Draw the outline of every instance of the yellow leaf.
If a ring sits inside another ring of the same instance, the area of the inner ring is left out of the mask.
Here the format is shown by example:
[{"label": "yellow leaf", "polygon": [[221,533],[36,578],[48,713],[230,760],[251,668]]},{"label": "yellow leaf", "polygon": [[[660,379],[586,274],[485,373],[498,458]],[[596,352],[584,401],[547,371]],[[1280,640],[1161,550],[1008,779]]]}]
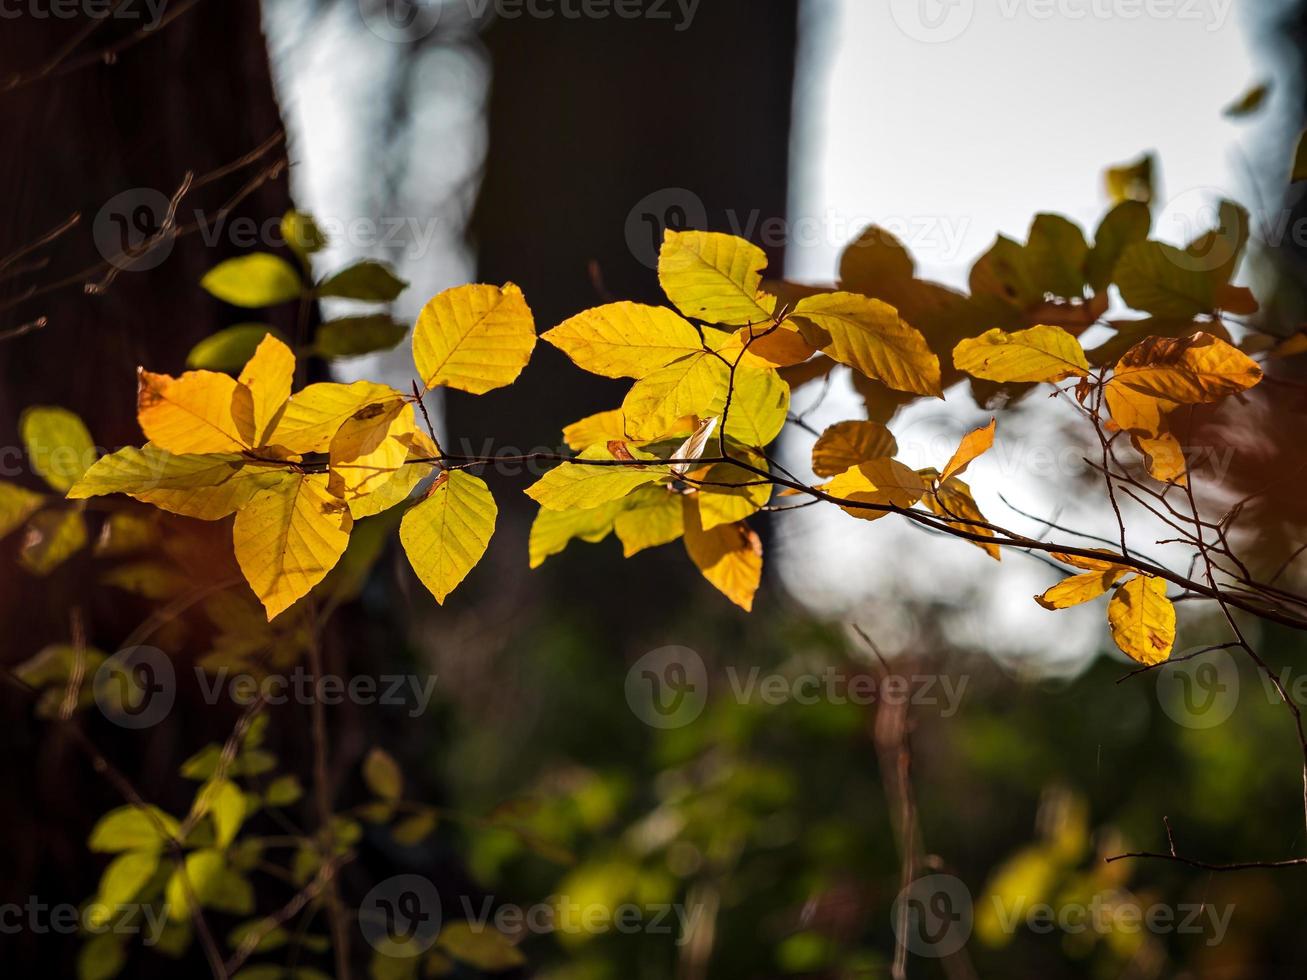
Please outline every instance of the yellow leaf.
[{"label": "yellow leaf", "polygon": [[[927,486],[919,474],[894,459],[873,459],[861,463],[834,477],[826,487],[828,493],[836,497],[861,503],[906,509],[918,502],[926,492]],[[856,507],[842,507],[851,516],[870,521],[883,517],[888,511]]]},{"label": "yellow leaf", "polygon": [[760,583],[762,570],[762,547],[760,538],[745,524],[722,525],[708,530],[702,528],[697,501],[691,496],[683,498],[684,535],[687,553],[706,579],[733,602],[746,611],[751,611],[755,594]]},{"label": "yellow leaf", "polygon": [[279,482],[284,472],[281,468],[255,464],[236,454],[172,454],[149,444],[142,448],[126,447],[97,461],[68,493],[68,499],[80,499],[120,492],[170,512],[205,520],[216,520],[233,513],[256,493]]},{"label": "yellow leaf", "polygon": [[281,257],[268,253],[255,253],[224,261],[204,275],[200,283],[201,287],[219,299],[239,307],[254,308],[276,305],[299,297],[302,290],[301,280],[293,267]]},{"label": "yellow leaf", "polygon": [[246,364],[237,380],[250,391],[251,427],[242,433],[244,441],[253,448],[265,445],[278,419],[278,414],[290,396],[296,363],[295,357],[288,346],[271,334],[267,334],[259,344],[250,360]]},{"label": "yellow leaf", "polygon": [[683,536],[684,526],[682,496],[662,487],[648,487],[638,490],[620,503],[624,505],[617,515],[614,524],[616,533],[623,546],[624,557],[629,558],[646,549],[670,543]]},{"label": "yellow leaf", "polygon": [[369,405],[360,409],[343,424],[330,443],[330,476],[328,487],[331,493],[349,502],[379,490],[391,479],[406,460],[416,431],[413,407],[402,398],[395,398],[387,402]]},{"label": "yellow leaf", "polygon": [[762,250],[742,239],[725,234],[694,231],[679,232],[667,230],[660,252],[658,272],[660,284],[668,297],[683,315],[708,323],[732,325],[760,324],[771,321],[775,298],[760,293],[761,275],[767,260]]},{"label": "yellow leaf", "polygon": [[822,477],[830,477],[842,473],[866,460],[891,457],[897,453],[897,443],[890,430],[878,422],[853,420],[834,424],[826,429],[815,443],[812,452],[812,471]]},{"label": "yellow leaf", "polygon": [[1131,437],[1135,446],[1144,457],[1149,475],[1160,482],[1186,486],[1188,482],[1187,469],[1187,462],[1182,448],[1175,436],[1167,432],[1162,432],[1155,438],[1135,435]]},{"label": "yellow leaf", "polygon": [[[577,458],[587,462],[565,462],[553,469],[525,491],[533,500],[549,510],[591,509],[625,497],[635,489],[667,477],[669,473],[667,466],[633,465],[629,466],[607,465],[592,465],[591,461],[608,464],[615,459],[608,447],[593,446],[582,452]],[[646,454],[640,454],[639,459],[654,458]]]},{"label": "yellow leaf", "polygon": [[41,495],[25,489],[7,481],[0,481],[0,537],[6,536],[19,526],[42,505],[44,499]]},{"label": "yellow leaf", "polygon": [[534,319],[521,291],[516,285],[509,283],[502,288],[490,285],[470,284],[446,290],[429,301],[419,315],[412,339],[414,359],[419,375],[427,388],[443,385],[474,394],[481,394],[513,383],[528,362],[536,342]]},{"label": "yellow leaf", "polygon": [[360,381],[350,384],[328,382],[309,385],[290,397],[268,443],[291,453],[327,452],[337,432],[355,413],[369,405],[383,403],[402,396],[391,387],[366,381]]},{"label": "yellow leaf", "polygon": [[356,521],[381,513],[406,500],[417,485],[434,470],[434,464],[430,462],[419,462],[415,460],[435,460],[440,454],[438,448],[428,435],[417,429],[413,434],[406,463],[395,472],[392,477],[375,490],[363,496],[349,501],[350,512]]},{"label": "yellow leaf", "polygon": [[629,437],[638,440],[654,439],[670,431],[678,420],[685,416],[713,417],[722,415],[729,378],[729,367],[714,354],[700,352],[683,358],[653,372],[635,383],[623,401],[624,424]]},{"label": "yellow leaf", "polygon": [[237,513],[233,534],[236,559],[247,581],[264,606],[270,621],[310,591],[337,563],[348,543],[353,520],[344,502],[328,493],[326,474],[288,474],[277,485],[258,493]]},{"label": "yellow leaf", "polygon": [[[727,462],[707,467],[694,484],[699,490],[699,511],[703,530],[707,531],[723,524],[737,523],[758,512],[770,500],[772,485],[756,474]],[[768,469],[766,459],[756,452],[736,449],[732,455],[739,456],[757,468]]]},{"label": "yellow leaf", "polygon": [[1261,368],[1245,354],[1224,341],[1203,331],[1186,337],[1151,337],[1132,348],[1119,360],[1105,389],[1106,399],[1113,421],[1126,431],[1156,438],[1164,431],[1163,417],[1181,404],[1211,403],[1254,386],[1263,378]]},{"label": "yellow leaf", "polygon": [[373,747],[364,759],[363,772],[365,783],[375,796],[392,802],[400,799],[403,787],[403,778],[401,770],[392,756],[381,748]]},{"label": "yellow leaf", "polygon": [[53,489],[62,493],[70,489],[95,460],[95,448],[86,426],[76,414],[63,408],[39,406],[26,409],[20,417],[20,433],[32,467]]},{"label": "yellow leaf", "polygon": [[139,369],[138,375],[137,415],[139,423],[147,439],[163,450],[178,454],[239,452],[248,447],[238,428],[235,416],[239,401],[250,397],[248,389],[226,374],[206,371],[187,372],[176,378]]},{"label": "yellow leaf", "polygon": [[940,476],[940,483],[946,482],[952,477],[960,475],[971,462],[992,448],[996,429],[996,419],[992,419],[988,425],[971,431],[964,436],[958,448]]},{"label": "yellow leaf", "polygon": [[592,309],[570,319],[542,335],[543,339],[565,353],[581,368],[592,373],[611,378],[640,378],[677,359],[703,349],[699,333],[688,321],[669,309],[628,302],[619,302]]},{"label": "yellow leaf", "polygon": [[1101,552],[1103,557],[1099,559],[1054,552],[1050,556],[1074,567],[1090,571],[1106,571],[1114,569],[1128,570],[1127,566],[1120,565],[1114,562],[1114,555],[1108,552]]},{"label": "yellow leaf", "polygon": [[[924,478],[940,480],[936,490],[927,493],[924,498],[927,508],[964,530],[988,537],[994,537],[992,530],[965,522],[985,522],[984,516],[976,504],[970,486],[956,477],[941,479],[931,471],[921,471]],[[994,543],[971,541],[973,545],[980,548],[996,560],[1001,560],[1001,549]]]},{"label": "yellow leaf", "polygon": [[725,416],[724,434],[745,446],[759,448],[767,446],[779,435],[787,420],[791,396],[790,389],[773,367],[755,368],[742,366],[736,369],[729,405],[723,405]]},{"label": "yellow leaf", "polygon": [[494,530],[497,517],[497,505],[484,481],[464,471],[455,470],[443,475],[434,485],[427,498],[409,510],[404,516],[400,530],[400,539],[411,565],[421,581],[440,603],[459,585],[485,553]]},{"label": "yellow leaf", "polygon": [[23,535],[20,554],[20,560],[24,567],[36,575],[43,576],[51,572],[87,544],[87,530],[82,513],[76,510],[46,510],[36,513],[30,520]]},{"label": "yellow leaf", "polygon": [[961,341],[954,349],[954,363],[956,368],[978,378],[999,382],[1056,382],[1071,377],[1086,377],[1090,371],[1083,349],[1075,337],[1060,327],[1041,325],[1010,333],[994,328],[979,336]]},{"label": "yellow leaf", "polygon": [[465,921],[449,922],[442,927],[436,944],[456,959],[469,964],[477,970],[487,972],[501,972],[526,963],[524,956],[508,938],[491,924],[475,925]]},{"label": "yellow leaf", "polygon": [[1100,571],[1093,571],[1068,577],[1036,597],[1036,601],[1045,608],[1051,610],[1063,609],[1091,601],[1106,593],[1125,574],[1125,570],[1114,568]]},{"label": "yellow leaf", "polygon": [[580,451],[592,446],[626,438],[623,413],[621,409],[615,409],[588,416],[564,428],[563,437],[566,444],[575,451]]},{"label": "yellow leaf", "polygon": [[589,543],[599,543],[612,532],[615,520],[625,505],[625,500],[614,500],[593,509],[556,511],[541,507],[537,513],[530,530],[528,546],[530,568],[537,568],[548,558],[563,551],[572,540],[578,538]]},{"label": "yellow leaf", "polygon": [[1108,617],[1113,638],[1120,649],[1135,661],[1150,666],[1168,660],[1173,647],[1176,628],[1176,615],[1174,606],[1166,594],[1166,582],[1160,578],[1136,576],[1118,588],[1109,604]]},{"label": "yellow leaf", "polygon": [[904,321],[895,309],[884,302],[853,293],[838,292],[803,298],[796,304],[794,315],[810,321],[831,335],[831,344],[823,349],[831,358],[897,390],[923,395],[942,397],[939,361],[919,332]]},{"label": "yellow leaf", "polygon": [[[707,332],[706,341],[731,362],[754,367],[792,367],[808,361],[818,348],[808,341],[794,324],[787,320],[774,329],[768,327],[746,326],[721,339],[710,336],[717,331]],[[829,339],[826,335],[824,342],[829,344]]]}]

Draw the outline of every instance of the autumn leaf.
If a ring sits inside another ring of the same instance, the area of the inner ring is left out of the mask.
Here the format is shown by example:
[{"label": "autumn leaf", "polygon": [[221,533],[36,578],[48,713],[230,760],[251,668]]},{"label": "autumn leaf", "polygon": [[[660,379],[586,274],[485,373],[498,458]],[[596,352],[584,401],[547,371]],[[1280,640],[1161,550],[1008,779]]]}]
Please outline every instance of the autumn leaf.
[{"label": "autumn leaf", "polygon": [[684,537],[687,553],[706,579],[734,603],[746,611],[751,611],[755,594],[760,583],[762,570],[762,546],[759,537],[743,523],[717,526],[708,531],[702,527],[697,500],[686,496],[683,500]]},{"label": "autumn leaf", "polygon": [[768,367],[740,367],[736,371],[728,405],[723,403],[724,432],[727,436],[746,446],[759,448],[767,446],[779,435],[787,420],[791,397],[790,389],[775,369]]},{"label": "autumn leaf", "polygon": [[240,374],[238,380],[249,392],[248,400],[237,398],[237,421],[243,441],[248,447],[264,446],[291,392],[296,362],[290,347],[269,333],[260,343]]},{"label": "autumn leaf", "polygon": [[1155,438],[1138,435],[1131,435],[1132,442],[1144,458],[1145,464],[1150,476],[1160,482],[1186,486],[1188,482],[1188,466],[1183,449],[1175,436],[1168,432],[1162,432]]},{"label": "autumn leaf", "polygon": [[475,394],[481,394],[512,383],[528,363],[536,341],[534,319],[520,289],[511,282],[501,288],[492,285],[470,284],[446,290],[429,301],[419,315],[412,339],[414,360],[420,377],[427,389],[442,385]]},{"label": "autumn leaf", "polygon": [[328,486],[331,493],[348,501],[365,496],[382,488],[405,462],[416,431],[413,406],[400,397],[387,402],[371,404],[361,409],[344,422],[330,443],[330,475]]},{"label": "autumn leaf", "polygon": [[[928,488],[921,476],[903,464],[893,459],[873,459],[861,463],[834,477],[825,488],[829,494],[840,499],[887,508],[909,509],[924,496]],[[840,505],[851,516],[870,521],[883,517],[890,511],[886,510]]]},{"label": "autumn leaf", "polygon": [[1002,383],[1015,382],[1056,382],[1071,377],[1086,377],[1090,370],[1083,350],[1076,338],[1060,327],[1040,325],[1010,333],[994,328],[977,337],[961,341],[954,349],[954,364],[957,369],[978,378]]},{"label": "autumn leaf", "polygon": [[1109,568],[1104,570],[1088,572],[1068,577],[1036,597],[1036,601],[1045,608],[1051,610],[1059,610],[1092,601],[1110,590],[1125,573],[1125,569]]},{"label": "autumn leaf", "polygon": [[680,358],[703,350],[700,335],[693,325],[669,309],[628,302],[620,302],[592,309],[570,319],[543,334],[542,338],[568,355],[575,364],[585,370],[605,377],[638,379]]},{"label": "autumn leaf", "polygon": [[206,371],[187,372],[175,378],[142,369],[138,373],[137,418],[146,439],[160,448],[175,454],[231,453],[248,448],[237,424],[238,396],[248,402],[250,395],[247,388],[226,374]]},{"label": "autumn leaf", "polygon": [[891,457],[897,453],[897,443],[891,431],[879,422],[852,420],[834,424],[827,428],[817,440],[812,449],[812,471],[822,477],[831,477],[844,472],[862,462],[873,459]]},{"label": "autumn leaf", "polygon": [[279,483],[254,495],[237,513],[233,531],[236,559],[245,577],[264,606],[270,621],[315,587],[338,562],[348,543],[353,520],[344,502],[329,493],[326,474],[287,474]]},{"label": "autumn leaf", "polygon": [[268,440],[269,445],[295,454],[328,452],[332,441],[345,422],[366,406],[387,403],[404,396],[391,387],[367,381],[358,381],[350,384],[327,382],[312,384],[295,393],[286,403],[279,420]]},{"label": "autumn leaf", "polygon": [[1109,605],[1108,618],[1112,636],[1118,647],[1136,662],[1149,666],[1163,662],[1169,658],[1174,643],[1176,627],[1175,607],[1166,595],[1166,581],[1155,577],[1135,576],[1117,589]]},{"label": "autumn leaf", "polygon": [[[991,529],[977,525],[987,523],[983,514],[976,503],[969,485],[955,476],[943,480],[935,470],[918,470],[919,475],[929,483],[935,484],[934,489],[928,490],[923,499],[928,509],[961,530],[991,538],[995,536]],[[997,561],[1001,561],[1001,550],[998,545],[989,542],[968,541]]]},{"label": "autumn leaf", "polygon": [[[703,530],[711,530],[719,525],[739,522],[756,513],[768,503],[773,488],[767,479],[729,462],[723,462],[704,468],[693,483],[698,487],[700,519]],[[754,450],[734,448],[731,454],[761,470],[768,471],[766,458]]]},{"label": "autumn leaf", "polygon": [[680,418],[687,416],[711,417],[720,416],[724,408],[730,368],[717,355],[701,351],[675,361],[635,382],[623,402],[624,425],[628,436],[637,440],[654,439],[668,432]]},{"label": "autumn leaf", "polygon": [[623,501],[613,525],[617,536],[622,544],[624,557],[629,558],[644,550],[673,542],[684,534],[684,508],[681,496],[664,487],[651,486],[636,491]]},{"label": "autumn leaf", "polygon": [[494,532],[498,511],[493,496],[483,480],[464,471],[454,470],[439,477],[426,498],[405,513],[400,529],[400,539],[411,565],[421,581],[440,603],[458,586],[482,557]]},{"label": "autumn leaf", "polygon": [[589,543],[597,543],[605,539],[614,529],[616,519],[625,505],[625,500],[618,499],[590,509],[551,510],[541,506],[533,521],[528,538],[529,568],[536,569],[550,557],[563,552],[572,540],[580,539]]},{"label": "autumn leaf", "polygon": [[992,448],[996,429],[996,419],[992,419],[988,425],[971,431],[964,436],[958,448],[944,468],[939,482],[944,483],[964,472],[969,464]]},{"label": "autumn leaf", "polygon": [[794,315],[812,322],[830,335],[831,343],[823,350],[830,357],[896,390],[931,396],[942,397],[939,361],[920,333],[902,319],[894,308],[883,302],[853,293],[837,292],[804,298],[796,304]]},{"label": "autumn leaf", "polygon": [[668,229],[660,251],[658,269],[659,281],[667,296],[683,315],[709,323],[735,326],[766,323],[772,319],[775,299],[760,293],[761,275],[766,265],[766,257],[762,250],[740,238],[718,233],[693,231],[679,232]]},{"label": "autumn leaf", "polygon": [[[524,492],[542,506],[551,510],[590,509],[624,497],[639,487],[665,478],[669,475],[667,466],[639,466],[589,465],[590,461],[612,463],[615,457],[606,446],[594,446],[582,452],[577,458],[586,462],[564,462],[546,474]],[[655,459],[649,454],[639,454],[640,459]]]},{"label": "autumn leaf", "polygon": [[1132,348],[1119,360],[1105,389],[1105,396],[1113,421],[1123,429],[1156,439],[1163,430],[1163,417],[1182,404],[1210,403],[1255,386],[1262,378],[1261,368],[1245,354],[1224,341],[1202,331],[1187,337],[1151,337]]}]

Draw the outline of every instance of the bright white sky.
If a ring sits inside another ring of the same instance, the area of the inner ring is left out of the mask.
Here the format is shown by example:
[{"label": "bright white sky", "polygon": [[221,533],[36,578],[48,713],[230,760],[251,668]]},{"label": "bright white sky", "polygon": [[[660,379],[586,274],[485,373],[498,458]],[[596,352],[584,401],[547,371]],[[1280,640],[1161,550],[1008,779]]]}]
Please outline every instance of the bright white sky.
[{"label": "bright white sky", "polygon": [[[1245,19],[1249,3],[1215,0],[806,0],[797,119],[788,275],[801,280],[832,281],[842,246],[869,222],[895,229],[916,255],[920,274],[952,284],[965,285],[968,268],[1000,232],[1021,240],[1038,210],[1058,210],[1092,231],[1107,206],[1101,171],[1154,149],[1162,165],[1157,236],[1186,241],[1220,193],[1248,199],[1248,167],[1241,159],[1260,125],[1223,119],[1222,108],[1260,80]],[[998,565],[967,544],[934,539],[890,519],[868,524],[818,506],[786,515],[777,531],[786,582],[801,599],[825,613],[866,617],[888,630],[895,596],[949,597],[960,603],[946,628],[968,642],[1019,662],[1031,654],[1046,663],[1052,635],[1069,669],[1102,641],[1101,608],[1047,614],[1028,598],[1055,580],[1051,569],[1015,553]],[[1019,530],[1039,530],[1003,506],[998,487],[1018,506],[1103,533],[1102,515],[1066,499],[1040,450],[1045,447],[1015,419],[1002,426],[994,457],[973,465],[967,477],[988,516]],[[904,460],[913,466],[941,465],[964,430],[988,420],[961,391],[902,416],[895,425]],[[837,387],[812,422],[819,427],[862,412],[846,382]],[[802,468],[809,440],[787,446],[786,461]],[[796,395],[796,410],[811,402],[813,391]],[[909,625],[900,642],[913,643]]]}]

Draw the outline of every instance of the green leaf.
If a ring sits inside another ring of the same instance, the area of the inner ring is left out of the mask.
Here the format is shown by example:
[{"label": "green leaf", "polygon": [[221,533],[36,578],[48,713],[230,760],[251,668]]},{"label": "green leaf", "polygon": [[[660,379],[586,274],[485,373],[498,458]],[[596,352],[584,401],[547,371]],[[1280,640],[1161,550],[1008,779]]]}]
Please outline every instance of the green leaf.
[{"label": "green leaf", "polygon": [[7,481],[0,481],[0,537],[6,536],[19,526],[43,504],[44,498],[39,494],[25,489]]},{"label": "green leaf", "polygon": [[80,950],[77,961],[77,980],[110,980],[119,974],[126,962],[125,937],[113,932],[105,932],[91,938]]},{"label": "green leaf", "polygon": [[331,276],[317,286],[315,292],[320,297],[335,297],[376,302],[390,302],[397,298],[408,285],[406,281],[398,278],[387,265],[376,261],[366,260],[354,264]]},{"label": "green leaf", "polygon": [[532,569],[539,567],[547,558],[563,552],[571,541],[578,538],[589,543],[597,543],[607,537],[614,529],[616,519],[623,509],[625,501],[617,500],[592,509],[556,511],[541,507],[531,526],[528,545],[529,565]]},{"label": "green leaf", "polygon": [[253,308],[272,306],[299,298],[303,289],[299,275],[293,267],[283,259],[270,253],[255,253],[224,261],[210,270],[201,280],[200,286],[217,298],[238,307]]},{"label": "green leaf", "polygon": [[173,817],[156,807],[140,808],[131,805],[127,805],[110,811],[97,822],[88,839],[88,848],[94,852],[109,853],[133,850],[146,850],[157,851],[163,847],[166,841],[163,831],[174,838],[180,831],[180,825]]},{"label": "green leaf", "polygon": [[280,333],[269,325],[256,323],[243,323],[223,329],[202,340],[192,348],[187,357],[187,368],[228,372],[233,373],[239,372],[251,358],[264,337],[270,334],[285,342],[285,338]]},{"label": "green leaf", "polygon": [[1217,284],[1214,272],[1202,268],[1203,263],[1181,249],[1156,241],[1146,241],[1128,247],[1117,264],[1115,278],[1123,298],[1133,308],[1163,318],[1182,319],[1214,310]]},{"label": "green leaf", "polygon": [[281,807],[293,804],[302,797],[302,788],[296,776],[292,775],[284,775],[274,780],[268,785],[264,798],[267,805]]},{"label": "green leaf", "polygon": [[385,315],[372,315],[347,317],[328,321],[320,325],[315,336],[314,349],[318,355],[327,358],[358,356],[394,348],[407,334],[409,328]]},{"label": "green leaf", "polygon": [[468,922],[460,921],[443,926],[436,944],[455,958],[481,970],[488,971],[499,971],[523,964],[525,960],[522,954],[505,936],[492,926],[474,926]]},{"label": "green leaf", "polygon": [[[591,465],[587,463],[565,462],[550,471],[524,492],[543,507],[551,510],[592,509],[625,497],[637,488],[665,478],[669,475],[669,467],[634,464],[629,466],[607,465]],[[602,446],[593,446],[581,453],[578,458],[582,460],[614,461],[612,453]],[[653,458],[644,453],[638,459]]]},{"label": "green leaf", "polygon": [[282,218],[280,229],[286,243],[307,265],[307,256],[314,254],[325,248],[328,243],[328,238],[310,214],[290,209]]},{"label": "green leaf", "polygon": [[20,553],[20,561],[27,570],[39,576],[47,575],[84,547],[89,539],[83,514],[76,510],[47,510],[36,513],[29,522],[25,530]]},{"label": "green leaf", "polygon": [[95,447],[89,432],[79,416],[63,408],[43,406],[35,406],[23,411],[20,421],[20,433],[32,467],[52,488],[61,493],[66,493],[78,480],[96,459]]},{"label": "green leaf", "polygon": [[1112,209],[1101,222],[1095,234],[1095,243],[1086,261],[1086,279],[1096,294],[1104,291],[1112,281],[1118,263],[1125,250],[1133,245],[1146,240],[1151,228],[1151,212],[1147,205],[1137,201],[1124,201]]},{"label": "green leaf", "polygon": [[403,778],[400,769],[394,758],[381,748],[373,748],[366,757],[363,766],[363,776],[368,788],[379,798],[394,802],[402,796]]},{"label": "green leaf", "polygon": [[214,824],[216,844],[224,848],[234,840],[246,815],[246,805],[245,796],[237,785],[226,779],[218,779],[207,784],[201,791],[200,797],[202,809],[210,814]]},{"label": "green leaf", "polygon": [[88,925],[95,927],[100,926],[116,912],[119,906],[131,902],[154,875],[159,865],[159,852],[155,850],[135,850],[122,853],[109,864],[101,878],[94,903],[88,907]]}]

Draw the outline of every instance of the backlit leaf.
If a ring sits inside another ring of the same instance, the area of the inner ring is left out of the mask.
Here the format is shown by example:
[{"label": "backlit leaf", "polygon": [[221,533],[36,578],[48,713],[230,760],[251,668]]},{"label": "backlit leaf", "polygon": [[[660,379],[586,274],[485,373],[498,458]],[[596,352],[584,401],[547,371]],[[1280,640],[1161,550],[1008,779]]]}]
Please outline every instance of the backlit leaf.
[{"label": "backlit leaf", "polygon": [[694,231],[678,232],[668,229],[660,251],[658,270],[660,284],[668,297],[681,313],[688,317],[709,323],[735,326],[766,323],[771,320],[775,300],[760,293],[761,275],[767,259],[761,249],[738,237],[718,233]]},{"label": "backlit leaf", "polygon": [[326,474],[291,474],[269,489],[260,491],[238,512],[234,526],[235,555],[244,576],[264,606],[270,621],[316,586],[338,561],[347,546],[353,521],[344,502],[328,493]]},{"label": "backlit leaf", "polygon": [[743,523],[717,526],[708,531],[702,527],[697,501],[692,497],[684,497],[683,502],[684,537],[687,553],[706,579],[734,603],[747,611],[751,611],[762,572],[762,545],[758,535]]},{"label": "backlit leaf", "polygon": [[233,513],[257,492],[279,482],[283,473],[280,469],[251,463],[236,454],[172,454],[148,444],[143,448],[126,447],[97,461],[68,493],[70,500],[121,492],[170,512],[206,520],[216,520]]},{"label": "backlit leaf", "polygon": [[830,477],[842,473],[866,460],[891,457],[897,453],[897,443],[891,431],[879,422],[851,420],[834,424],[825,430],[815,443],[812,452],[812,471],[822,477]]},{"label": "backlit leaf", "polygon": [[192,369],[228,372],[238,372],[250,359],[259,345],[266,336],[279,336],[278,332],[268,324],[246,323],[226,328],[208,336],[196,344],[187,355],[187,367]]},{"label": "backlit leaf", "polygon": [[996,419],[992,419],[988,425],[968,432],[963,438],[958,448],[944,469],[940,477],[940,483],[946,482],[952,477],[962,474],[969,464],[992,448],[996,429]]},{"label": "backlit leaf", "polygon": [[[768,503],[773,488],[765,478],[727,462],[707,467],[695,484],[699,489],[699,513],[703,530],[707,531],[723,524],[737,523],[755,514]],[[743,459],[755,467],[766,471],[768,467],[765,458],[753,451],[735,449],[731,455]]]},{"label": "backlit leaf", "polygon": [[[987,538],[994,537],[994,531],[977,525],[986,523],[983,514],[976,503],[970,487],[956,476],[940,481],[937,488],[926,493],[923,499],[928,509],[963,531],[981,535]],[[992,558],[1001,561],[1001,550],[998,545],[982,541],[969,541],[975,546],[983,550]],[[921,475],[929,479],[938,477],[928,471],[921,471]]]},{"label": "backlit leaf", "polygon": [[0,481],[0,537],[6,536],[18,527],[43,504],[44,499],[41,495],[6,481]]},{"label": "backlit leaf", "polygon": [[589,543],[599,543],[613,531],[616,519],[625,506],[625,500],[614,500],[595,508],[557,511],[541,507],[534,518],[530,531],[528,544],[530,569],[537,568],[548,558],[563,551],[571,541],[578,538]]},{"label": "backlit leaf", "polygon": [[832,343],[823,350],[832,358],[899,391],[942,397],[939,361],[919,332],[902,320],[894,308],[883,302],[852,293],[830,293],[800,300],[795,309],[795,316],[808,319],[830,335]]},{"label": "backlit leaf", "polygon": [[1166,594],[1166,582],[1160,578],[1136,576],[1117,589],[1109,605],[1108,618],[1113,639],[1121,650],[1134,660],[1146,666],[1163,662],[1169,658],[1175,640],[1176,616],[1174,606]]},{"label": "backlit leaf", "polygon": [[413,406],[399,396],[388,401],[365,406],[344,422],[330,444],[330,475],[328,486],[331,493],[349,502],[381,489],[404,463],[408,456],[416,430]]},{"label": "backlit leaf", "polygon": [[775,369],[768,367],[741,367],[736,370],[729,405],[723,405],[725,434],[745,446],[762,448],[771,443],[780,433],[786,422],[791,400],[790,389]]},{"label": "backlit leaf", "polygon": [[582,452],[578,458],[588,462],[564,462],[550,471],[524,492],[543,507],[552,510],[591,509],[624,497],[639,487],[666,478],[669,473],[667,466],[639,466],[589,465],[588,461],[605,462],[615,459],[606,447],[594,446]]},{"label": "backlit leaf", "polygon": [[1060,327],[1041,325],[1010,333],[994,328],[977,337],[964,340],[956,346],[953,357],[956,368],[975,377],[998,382],[1056,382],[1071,377],[1086,377],[1089,370],[1085,354],[1077,339]]},{"label": "backlit leaf", "polygon": [[454,470],[439,478],[426,498],[405,513],[400,530],[400,539],[411,565],[419,578],[440,604],[459,585],[485,553],[494,530],[498,512],[494,499],[484,481],[464,471]]},{"label": "backlit leaf", "polygon": [[568,320],[542,335],[543,339],[565,353],[581,368],[592,373],[611,378],[641,378],[681,357],[700,351],[703,347],[698,331],[687,321],[670,309],[627,302],[619,302],[591,309]]},{"label": "backlit leaf", "polygon": [[286,404],[278,423],[269,439],[269,445],[280,447],[292,453],[327,452],[336,433],[349,418],[368,405],[389,402],[399,395],[392,387],[359,380],[351,384],[328,382],[313,384],[294,394]]},{"label": "backlit leaf", "polygon": [[677,421],[685,416],[713,417],[722,415],[729,378],[729,367],[714,354],[701,352],[685,357],[651,373],[634,384],[622,404],[626,434],[637,440],[654,439],[670,431]]},{"label": "backlit leaf", "polygon": [[[253,356],[241,371],[238,380],[249,392],[249,413],[240,408],[236,410],[236,419],[243,441],[250,447],[264,446],[279,418],[279,414],[291,393],[296,362],[295,357],[287,345],[274,336],[268,335],[260,343]],[[235,404],[242,406],[247,403],[238,397]]]},{"label": "backlit leaf", "polygon": [[245,400],[245,411],[248,418],[249,391],[227,374],[207,371],[187,372],[175,378],[142,370],[138,372],[137,417],[147,439],[161,449],[178,454],[239,452],[247,446],[237,425],[238,395]]},{"label": "backlit leaf", "polygon": [[536,339],[534,320],[520,289],[511,282],[501,288],[490,285],[465,285],[444,291],[428,302],[419,315],[413,337],[414,360],[420,376],[427,388],[443,385],[474,394],[480,394],[513,383],[529,361]]},{"label": "backlit leaf", "polygon": [[88,534],[84,518],[79,510],[52,510],[38,511],[29,521],[23,534],[19,560],[25,568],[36,575],[43,576],[50,573],[87,544]]},{"label": "backlit leaf", "polygon": [[1046,609],[1055,610],[1067,608],[1094,600],[1109,591],[1126,572],[1122,569],[1111,568],[1103,571],[1093,571],[1068,577],[1036,597],[1036,601]]},{"label": "backlit leaf", "polygon": [[20,417],[19,430],[32,468],[55,490],[62,493],[71,488],[96,459],[94,445],[87,427],[76,414],[63,408],[43,406],[35,406],[25,410]]},{"label": "backlit leaf", "polygon": [[[863,462],[834,477],[826,487],[827,493],[842,499],[886,507],[909,508],[919,501],[928,489],[920,475],[894,459],[875,459]],[[888,511],[863,507],[841,506],[851,516],[870,521],[883,517]]]},{"label": "backlit leaf", "polygon": [[647,487],[637,491],[621,502],[622,508],[615,517],[614,526],[618,538],[622,544],[624,557],[629,558],[646,549],[667,544],[680,538],[684,532],[683,497],[663,487]]},{"label": "backlit leaf", "polygon": [[201,280],[200,285],[212,295],[233,305],[246,308],[268,307],[299,298],[302,288],[300,277],[290,264],[278,256],[268,253],[255,253],[224,261],[210,270]]},{"label": "backlit leaf", "polygon": [[176,837],[181,830],[177,820],[157,807],[140,808],[126,804],[105,814],[97,821],[88,838],[88,847],[92,852],[111,853],[133,850],[161,851],[169,837]]}]

